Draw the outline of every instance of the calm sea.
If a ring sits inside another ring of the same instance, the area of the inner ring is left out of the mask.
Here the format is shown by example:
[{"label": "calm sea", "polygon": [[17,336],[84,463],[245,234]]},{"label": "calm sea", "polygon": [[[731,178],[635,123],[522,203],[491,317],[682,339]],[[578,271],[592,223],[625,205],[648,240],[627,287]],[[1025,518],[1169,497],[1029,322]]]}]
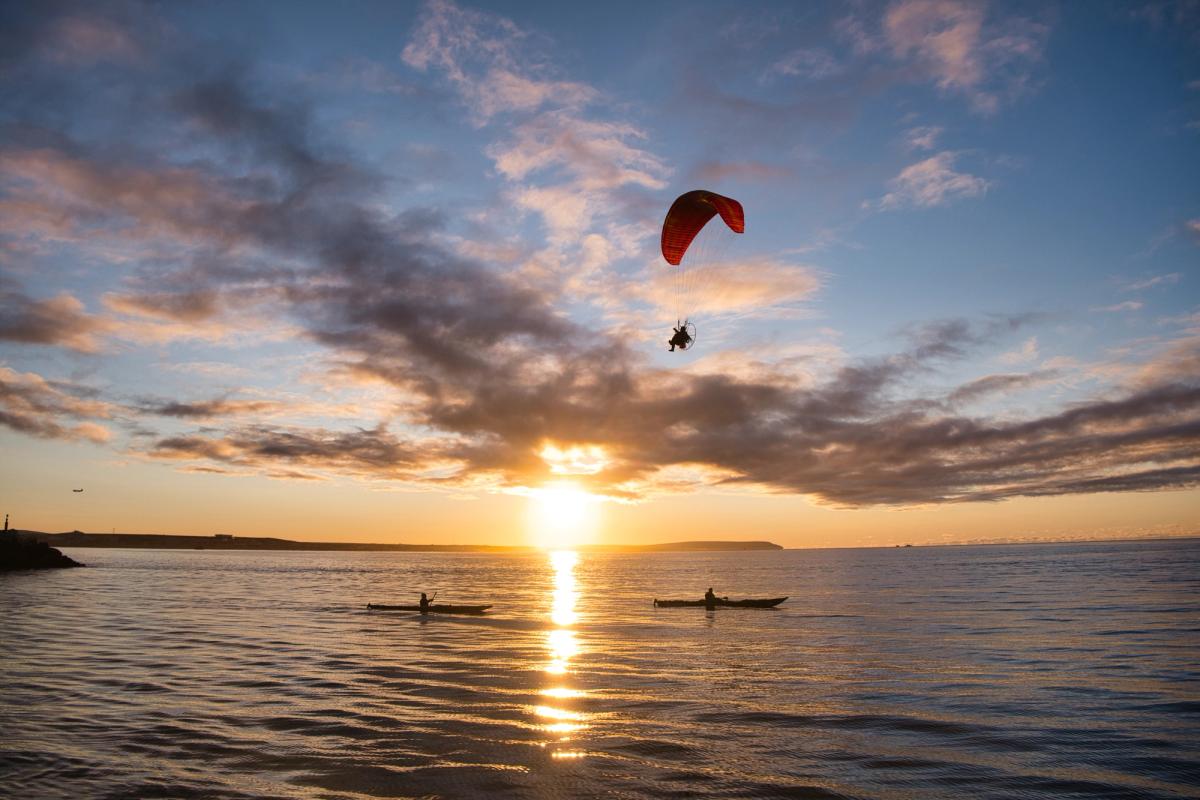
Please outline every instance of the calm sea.
[{"label": "calm sea", "polygon": [[[683,798],[787,797],[792,798],[1167,798],[1200,797],[1200,541],[647,555],[527,555],[70,550],[88,569],[0,575],[0,798],[372,798],[376,797]],[[369,612],[367,602],[410,602],[423,589],[446,601],[494,603],[486,619]],[[699,597],[708,585],[729,596],[791,596],[778,610],[654,609],[653,597]]]}]

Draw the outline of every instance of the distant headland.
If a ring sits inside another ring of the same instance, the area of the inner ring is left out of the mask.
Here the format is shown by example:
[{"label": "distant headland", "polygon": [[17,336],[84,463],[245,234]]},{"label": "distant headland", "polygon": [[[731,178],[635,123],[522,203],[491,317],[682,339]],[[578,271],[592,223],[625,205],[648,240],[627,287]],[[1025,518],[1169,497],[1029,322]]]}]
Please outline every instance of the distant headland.
[{"label": "distant headland", "polygon": [[[244,550],[448,552],[493,553],[516,553],[540,549],[528,546],[400,544],[297,541],[270,537],[249,537],[220,534],[201,536],[158,534],[92,533],[79,532],[53,533],[22,531],[23,534],[55,547],[168,549]],[[782,550],[782,546],[766,541],[685,541],[643,545],[587,545],[570,548],[587,552],[637,553],[656,552],[693,552]]]}]

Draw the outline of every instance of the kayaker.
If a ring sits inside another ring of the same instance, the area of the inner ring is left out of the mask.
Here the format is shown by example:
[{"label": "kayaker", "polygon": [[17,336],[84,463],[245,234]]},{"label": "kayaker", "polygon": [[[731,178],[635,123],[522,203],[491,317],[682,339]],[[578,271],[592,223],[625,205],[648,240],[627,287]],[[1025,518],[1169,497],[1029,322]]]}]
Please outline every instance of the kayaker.
[{"label": "kayaker", "polygon": [[717,599],[713,591],[712,587],[709,587],[705,593],[704,598],[705,602],[705,606],[707,609],[711,609],[715,608]]},{"label": "kayaker", "polygon": [[427,597],[426,593],[422,592],[420,598],[419,604],[421,613],[427,613],[430,603]]}]

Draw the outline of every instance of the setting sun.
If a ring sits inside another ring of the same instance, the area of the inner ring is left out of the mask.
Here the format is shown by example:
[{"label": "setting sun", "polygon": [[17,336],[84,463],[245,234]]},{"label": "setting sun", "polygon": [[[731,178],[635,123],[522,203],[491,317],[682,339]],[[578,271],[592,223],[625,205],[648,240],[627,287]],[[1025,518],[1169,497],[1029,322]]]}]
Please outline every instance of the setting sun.
[{"label": "setting sun", "polygon": [[571,482],[562,481],[530,491],[530,534],[533,544],[542,547],[569,547],[591,543],[599,531],[599,498]]}]

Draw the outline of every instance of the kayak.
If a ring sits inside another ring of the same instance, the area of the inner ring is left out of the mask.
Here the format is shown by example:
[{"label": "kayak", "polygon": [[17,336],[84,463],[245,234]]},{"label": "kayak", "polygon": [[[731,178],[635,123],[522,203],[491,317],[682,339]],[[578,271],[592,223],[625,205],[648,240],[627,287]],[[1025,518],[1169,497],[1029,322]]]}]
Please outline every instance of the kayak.
[{"label": "kayak", "polygon": [[[781,596],[780,598],[762,599],[726,600],[718,598],[714,603],[714,607],[737,608],[774,608],[789,598]],[[661,600],[655,599],[653,604],[657,607],[705,607],[707,603],[703,600]]]},{"label": "kayak", "polygon": [[[482,614],[492,607],[491,605],[462,605],[430,604],[424,613],[463,614]],[[382,611],[401,611],[422,612],[420,605],[402,605],[368,604],[368,609]]]}]

